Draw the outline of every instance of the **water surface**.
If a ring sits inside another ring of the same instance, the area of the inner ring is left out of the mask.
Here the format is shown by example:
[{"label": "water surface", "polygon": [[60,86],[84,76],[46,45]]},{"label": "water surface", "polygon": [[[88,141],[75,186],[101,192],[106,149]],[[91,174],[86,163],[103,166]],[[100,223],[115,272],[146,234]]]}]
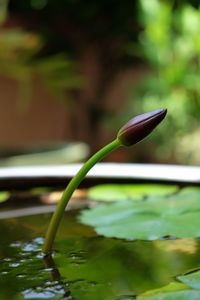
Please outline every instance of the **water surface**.
[{"label": "water surface", "polygon": [[186,239],[151,241],[130,241],[100,237],[95,234],[92,228],[79,224],[76,220],[77,212],[71,211],[66,213],[60,228],[52,257],[44,259],[40,252],[45,232],[51,215],[43,215],[24,217],[0,221],[1,244],[0,249],[1,266],[0,271],[0,300],[45,299],[88,300],[128,300],[145,291],[165,285],[173,280],[174,276],[184,273],[200,266],[200,239]]}]

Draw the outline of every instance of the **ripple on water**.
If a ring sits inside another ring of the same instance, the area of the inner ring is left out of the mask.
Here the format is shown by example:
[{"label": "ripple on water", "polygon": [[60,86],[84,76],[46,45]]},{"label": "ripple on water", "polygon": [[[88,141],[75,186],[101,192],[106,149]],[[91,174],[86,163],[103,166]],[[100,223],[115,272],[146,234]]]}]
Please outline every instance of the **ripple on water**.
[{"label": "ripple on water", "polygon": [[[125,241],[114,239],[108,239],[100,238],[96,239],[80,237],[68,239],[62,243],[58,244],[58,250],[47,260],[41,252],[42,238],[37,238],[30,241],[16,242],[11,244],[9,250],[1,260],[0,283],[0,291],[6,295],[3,299],[15,299],[17,297],[21,299],[54,299],[77,300],[131,300],[136,299],[134,295],[152,288],[164,285],[169,282],[178,274],[185,272],[190,269],[195,268],[199,265],[199,258],[200,240],[195,240],[196,244],[196,252],[179,251],[185,249],[185,242],[175,247],[175,241],[171,240],[165,241],[148,242],[140,241]],[[9,286],[9,290],[5,288]]]}]

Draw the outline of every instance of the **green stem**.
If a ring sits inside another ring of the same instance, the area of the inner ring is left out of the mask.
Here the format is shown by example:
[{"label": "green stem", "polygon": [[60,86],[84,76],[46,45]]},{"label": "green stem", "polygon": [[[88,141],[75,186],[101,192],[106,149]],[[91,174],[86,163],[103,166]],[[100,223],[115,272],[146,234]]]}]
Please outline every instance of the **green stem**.
[{"label": "green stem", "polygon": [[117,139],[107,145],[103,148],[101,149],[88,160],[82,167],[76,175],[72,178],[67,187],[63,193],[61,198],[54,213],[49,225],[46,236],[43,248],[43,253],[47,254],[51,252],[52,247],[56,234],[59,224],[64,213],[65,209],[74,191],[79,185],[84,178],[85,176],[92,167],[105,156],[112,151],[122,145],[121,144]]}]

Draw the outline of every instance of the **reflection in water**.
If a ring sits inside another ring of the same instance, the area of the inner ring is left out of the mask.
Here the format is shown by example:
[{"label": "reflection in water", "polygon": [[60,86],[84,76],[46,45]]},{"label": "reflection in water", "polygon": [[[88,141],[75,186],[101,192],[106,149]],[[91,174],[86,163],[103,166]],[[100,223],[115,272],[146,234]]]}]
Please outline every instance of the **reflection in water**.
[{"label": "reflection in water", "polygon": [[118,300],[132,300],[136,299],[136,296],[120,296],[122,297],[115,299]]},{"label": "reflection in water", "polygon": [[58,270],[55,265],[55,263],[53,259],[51,254],[47,255],[46,254],[43,258],[46,268],[50,271],[51,275],[53,281],[58,281],[59,283],[60,279],[60,274]]},{"label": "reflection in water", "polygon": [[[52,256],[45,257],[39,252],[44,239],[40,238],[36,238],[31,242],[25,243],[21,242],[13,243],[9,246],[13,251],[13,256],[8,258],[3,258],[3,268],[0,275],[0,287],[2,300],[11,299],[8,297],[12,296],[12,299],[35,299],[58,299],[73,299],[70,294],[67,284],[61,281],[59,272],[54,263]],[[24,259],[18,259],[18,256],[22,256]],[[7,288],[9,283],[9,289]],[[56,297],[60,296],[60,298]]]},{"label": "reflection in water", "polygon": [[[53,256],[44,257],[40,252],[43,239],[38,237],[39,229],[35,226],[36,232],[26,232],[27,236],[32,235],[32,241],[27,238],[21,239],[21,234],[19,223],[17,231],[8,223],[8,227],[5,222],[1,224],[6,238],[9,238],[9,243],[2,244],[0,250],[1,265],[0,276],[0,282],[1,300],[43,299],[66,300],[129,300],[135,299],[135,295],[142,293],[150,289],[154,289],[168,284],[177,275],[185,273],[192,269],[198,268],[200,263],[199,256],[200,244],[200,240],[196,239],[165,240],[155,241],[130,241],[98,237],[89,231],[86,226],[77,224],[75,217],[68,214],[66,221],[65,228],[72,228],[73,234],[69,233],[64,240],[58,236],[56,247],[56,251]],[[31,222],[37,224],[37,218],[34,216],[27,219],[26,223]],[[21,218],[22,228],[26,220]]]},{"label": "reflection in water", "polygon": [[49,269],[50,275],[51,273],[51,278],[52,282],[50,281],[47,283],[50,285],[53,283],[51,282],[57,283],[56,287],[55,285],[53,286],[54,290],[56,289],[58,290],[59,288],[61,292],[62,289],[63,294],[62,294],[65,299],[66,300],[71,300],[75,299],[71,296],[71,294],[70,290],[66,290],[68,289],[66,288],[69,284],[62,281],[61,278],[59,271],[56,266],[52,256],[50,253],[49,255],[45,255],[43,258],[46,268]]},{"label": "reflection in water", "polygon": [[[166,242],[165,247],[163,247],[163,250],[168,251],[176,251],[190,254],[194,254],[196,253],[198,249],[198,245],[197,240],[196,240],[192,238],[185,238],[183,239],[177,239],[173,241],[168,241],[169,243]],[[162,247],[162,244],[158,243],[157,242],[158,247]]]}]

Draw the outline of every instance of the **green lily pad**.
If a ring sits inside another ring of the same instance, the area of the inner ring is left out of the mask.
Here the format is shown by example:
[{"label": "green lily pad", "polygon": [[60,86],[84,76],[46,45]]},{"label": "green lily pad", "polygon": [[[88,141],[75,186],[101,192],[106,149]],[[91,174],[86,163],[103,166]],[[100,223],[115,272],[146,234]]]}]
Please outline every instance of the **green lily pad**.
[{"label": "green lily pad", "polygon": [[93,200],[100,201],[114,201],[131,199],[136,200],[148,195],[165,195],[174,193],[178,190],[178,186],[174,185],[156,184],[101,184],[103,185],[98,185],[93,187],[89,189],[89,198]]},{"label": "green lily pad", "polygon": [[188,290],[179,291],[171,292],[167,292],[163,293],[161,292],[151,296],[138,297],[137,299],[154,300],[199,300],[200,298],[200,291],[198,290],[192,290],[188,289]]},{"label": "green lily pad", "polygon": [[200,272],[198,271],[185,275],[181,276],[177,276],[176,279],[180,281],[178,282],[172,282],[166,286],[156,289],[151,290],[144,293],[137,297],[138,300],[140,299],[149,300],[155,300],[159,299],[164,300],[188,300],[186,299],[195,300],[200,299]]},{"label": "green lily pad", "polygon": [[30,194],[33,195],[37,196],[42,194],[51,192],[52,190],[52,188],[48,187],[35,187],[37,188],[33,188],[30,190]]},{"label": "green lily pad", "polygon": [[188,194],[196,193],[200,193],[200,187],[196,186],[190,186],[182,188],[181,192],[182,194],[185,193],[183,194],[187,193],[186,194],[190,193]]},{"label": "green lily pad", "polygon": [[97,233],[104,236],[109,237],[132,239],[138,239],[153,240],[158,239],[164,236],[174,236],[178,238],[200,237],[200,191],[192,191],[191,193],[180,192],[180,193],[166,197],[162,196],[151,196],[145,200],[131,201],[130,200],[101,205],[88,210],[83,211],[80,216],[80,220],[83,224],[94,226]]},{"label": "green lily pad", "polygon": [[10,197],[10,193],[5,191],[1,191],[0,194],[0,203],[5,201]]},{"label": "green lily pad", "polygon": [[[188,286],[182,283],[178,282],[172,282],[167,285],[160,288],[155,289],[151,290],[148,291],[138,296],[137,299],[159,299],[157,298],[151,298],[156,296],[158,296],[162,295],[163,297],[164,293],[171,294],[175,294],[177,292],[181,291],[188,290]],[[163,298],[158,298],[161,299]]]},{"label": "green lily pad", "polygon": [[186,275],[180,276],[177,277],[177,279],[185,284],[186,284],[192,288],[196,289],[200,289],[200,271],[196,271],[198,272],[194,272]]}]

